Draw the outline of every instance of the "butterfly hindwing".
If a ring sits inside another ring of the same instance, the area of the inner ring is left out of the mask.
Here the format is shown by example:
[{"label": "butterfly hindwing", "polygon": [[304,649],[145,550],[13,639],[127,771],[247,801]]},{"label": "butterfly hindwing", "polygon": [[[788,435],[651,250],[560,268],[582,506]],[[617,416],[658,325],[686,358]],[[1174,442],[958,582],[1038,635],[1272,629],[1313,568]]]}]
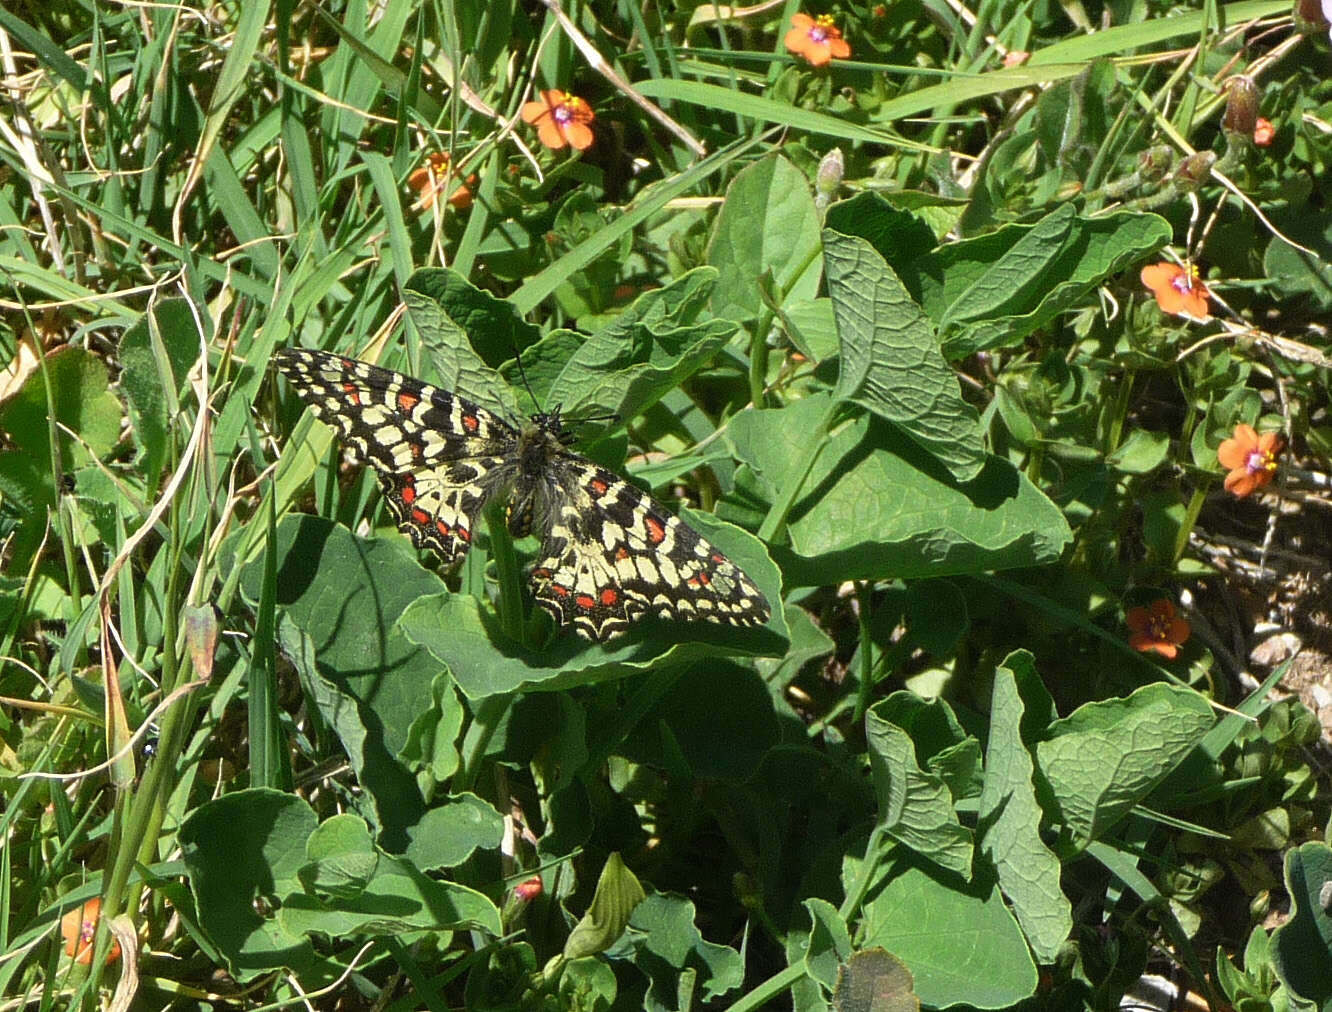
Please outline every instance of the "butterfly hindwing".
[{"label": "butterfly hindwing", "polygon": [[742,570],[687,525],[661,507],[637,487],[582,458],[566,454],[562,501],[552,513],[543,543],[541,559],[531,573],[536,601],[562,624],[571,624],[591,638],[602,641],[619,633],[642,614],[653,614],[663,618],[698,619],[737,625],[761,625],[771,615],[764,596]]},{"label": "butterfly hindwing", "polygon": [[747,626],[764,624],[770,616],[769,604],[747,575],[700,535],[623,478],[567,450],[558,412],[536,415],[521,431],[464,398],[395,372],[325,352],[290,349],[276,353],[275,362],[302,398],[375,470],[397,523],[418,548],[426,544],[452,565],[466,552],[486,501],[503,495],[509,503],[509,527],[516,534],[536,533],[542,541],[541,558],[530,574],[534,598],[556,621],[600,642],[619,634],[643,614]]}]

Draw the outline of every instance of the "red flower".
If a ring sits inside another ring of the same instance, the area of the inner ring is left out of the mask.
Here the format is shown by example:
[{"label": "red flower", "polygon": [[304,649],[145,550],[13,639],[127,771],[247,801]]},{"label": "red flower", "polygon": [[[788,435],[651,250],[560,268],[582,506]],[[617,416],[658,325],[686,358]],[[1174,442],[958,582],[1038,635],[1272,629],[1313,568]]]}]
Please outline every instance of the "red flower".
[{"label": "red flower", "polygon": [[1126,622],[1131,634],[1129,640],[1130,646],[1138,651],[1145,652],[1154,650],[1168,659],[1175,659],[1179,647],[1188,640],[1191,630],[1188,622],[1177,616],[1175,608],[1169,600],[1161,597],[1145,607],[1135,607],[1127,613]]},{"label": "red flower", "polygon": [[813,18],[803,12],[792,16],[793,28],[785,35],[785,46],[790,52],[803,57],[813,66],[825,66],[833,58],[845,59],[851,55],[849,44],[843,39],[831,16],[826,14]]},{"label": "red flower", "polygon": [[[429,155],[425,164],[412,172],[407,181],[409,186],[417,191],[419,198],[414,206],[422,211],[431,208],[447,186],[449,177],[457,174],[449,172],[449,155],[445,152],[434,152]],[[465,210],[472,205],[473,195],[470,187],[475,185],[477,178],[474,173],[467,177],[465,184],[458,187],[447,199],[449,204],[458,210]]]},{"label": "red flower", "polygon": [[594,115],[589,105],[582,99],[559,90],[548,90],[541,93],[541,100],[524,103],[520,115],[524,121],[537,127],[539,140],[549,148],[557,150],[569,145],[579,151],[585,150],[593,143],[594,135],[589,125],[593,121]]},{"label": "red flower", "polygon": [[1277,467],[1276,456],[1283,450],[1284,443],[1280,433],[1268,432],[1260,435],[1249,425],[1241,423],[1235,426],[1232,437],[1223,441],[1217,451],[1219,463],[1229,471],[1224,483],[1224,488],[1241,499],[1271,482]]},{"label": "red flower", "polygon": [[1257,117],[1253,132],[1253,143],[1259,147],[1268,147],[1274,139],[1276,130],[1272,122],[1265,118]]},{"label": "red flower", "polygon": [[[93,945],[98,920],[100,916],[100,898],[94,897],[85,902],[81,907],[72,909],[66,912],[61,919],[61,933],[65,943],[65,952],[78,962],[86,965],[91,962]],[[112,962],[119,958],[121,951],[119,943],[113,939],[107,955],[107,963]]]},{"label": "red flower", "polygon": [[1210,318],[1208,307],[1209,290],[1198,277],[1196,267],[1189,270],[1170,262],[1161,262],[1143,267],[1140,276],[1143,284],[1152,291],[1159,306],[1164,312],[1191,317],[1203,322]]}]

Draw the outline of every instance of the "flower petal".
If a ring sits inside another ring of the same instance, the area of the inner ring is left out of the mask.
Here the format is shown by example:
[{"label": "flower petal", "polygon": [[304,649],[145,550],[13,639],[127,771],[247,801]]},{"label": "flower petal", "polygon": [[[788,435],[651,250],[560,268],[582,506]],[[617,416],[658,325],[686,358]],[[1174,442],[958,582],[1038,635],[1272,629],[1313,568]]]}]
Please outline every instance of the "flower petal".
[{"label": "flower petal", "polygon": [[565,125],[564,130],[564,135],[570,145],[577,150],[581,151],[590,147],[594,139],[594,135],[591,129],[582,122],[576,120]]},{"label": "flower petal", "polygon": [[551,108],[543,101],[531,101],[523,104],[521,111],[521,117],[524,122],[534,124],[544,117],[551,116]]},{"label": "flower petal", "polygon": [[549,148],[556,150],[562,149],[567,142],[563,131],[552,115],[537,122],[538,136],[542,144]]},{"label": "flower petal", "polygon": [[1126,623],[1130,631],[1136,635],[1142,635],[1146,633],[1151,623],[1151,614],[1146,607],[1135,607],[1126,614]]}]

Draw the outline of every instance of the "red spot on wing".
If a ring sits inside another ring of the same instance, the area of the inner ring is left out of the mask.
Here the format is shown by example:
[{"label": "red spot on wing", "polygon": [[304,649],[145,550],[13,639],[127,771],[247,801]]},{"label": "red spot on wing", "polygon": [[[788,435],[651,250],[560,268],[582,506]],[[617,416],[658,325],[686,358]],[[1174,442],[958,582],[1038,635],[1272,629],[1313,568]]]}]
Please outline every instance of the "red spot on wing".
[{"label": "red spot on wing", "polygon": [[607,607],[612,607],[618,603],[619,599],[619,593],[614,587],[607,587],[602,589],[599,596],[601,604]]},{"label": "red spot on wing", "polygon": [[568,589],[561,585],[552,583],[550,587],[551,591],[557,596],[561,598],[567,597],[569,593]]},{"label": "red spot on wing", "polygon": [[711,555],[711,559],[716,563],[721,564],[727,562],[726,558],[719,553],[714,551]]},{"label": "red spot on wing", "polygon": [[695,579],[704,586],[709,586],[711,581],[709,573],[706,571],[701,571]]},{"label": "red spot on wing", "polygon": [[469,413],[463,413],[460,420],[463,426],[470,433],[474,434],[478,431],[480,423],[476,415]]},{"label": "red spot on wing", "polygon": [[551,578],[552,574],[551,570],[545,567],[536,567],[531,572],[531,577],[542,580],[548,580]]},{"label": "red spot on wing", "polygon": [[412,458],[417,461],[421,461],[424,457],[424,444],[418,440],[412,440],[408,443]]},{"label": "red spot on wing", "polygon": [[595,606],[596,602],[592,596],[585,594],[580,594],[576,596],[575,601],[578,607],[584,610],[590,610]]},{"label": "red spot on wing", "polygon": [[410,506],[415,501],[417,494],[414,485],[414,480],[409,476],[404,481],[400,493],[401,499],[405,505]]},{"label": "red spot on wing", "polygon": [[454,532],[462,541],[470,543],[471,538],[471,534],[470,530],[462,526],[458,526]]},{"label": "red spot on wing", "polygon": [[359,391],[356,385],[350,382],[343,382],[342,388],[349,402],[356,405],[360,405],[361,401]]},{"label": "red spot on wing", "polygon": [[665,526],[657,519],[649,515],[645,517],[644,521],[649,540],[654,544],[661,544],[665,539]]},{"label": "red spot on wing", "polygon": [[594,478],[589,484],[589,490],[597,496],[602,496],[608,491],[609,485],[606,481],[600,478]]},{"label": "red spot on wing", "polygon": [[411,515],[413,521],[419,525],[426,525],[429,521],[429,515],[423,510],[419,508],[412,508]]},{"label": "red spot on wing", "polygon": [[435,525],[437,530],[442,536],[447,537],[451,535],[451,529],[448,524],[441,520],[437,519]]},{"label": "red spot on wing", "polygon": [[405,414],[410,414],[413,409],[420,403],[420,397],[416,395],[403,391],[398,394],[397,401],[400,410]]},{"label": "red spot on wing", "polygon": [[629,553],[626,547],[621,546],[617,549],[614,557],[616,562],[623,561],[629,558]]}]

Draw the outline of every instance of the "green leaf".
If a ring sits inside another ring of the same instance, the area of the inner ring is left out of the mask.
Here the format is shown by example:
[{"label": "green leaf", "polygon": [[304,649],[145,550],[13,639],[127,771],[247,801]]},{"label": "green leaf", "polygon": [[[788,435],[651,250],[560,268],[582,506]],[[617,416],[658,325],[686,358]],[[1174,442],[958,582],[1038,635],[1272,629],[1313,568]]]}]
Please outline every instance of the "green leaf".
[{"label": "green leaf", "polygon": [[867,240],[826,229],[824,233],[824,250],[830,295],[837,321],[841,364],[834,396],[854,401],[899,426],[916,443],[942,460],[956,479],[965,482],[977,476],[986,463],[977,411],[961,398],[957,379],[944,361],[932,326],[887,264]]},{"label": "green leaf", "polygon": [[447,672],[442,672],[431,686],[431,705],[417,716],[409,726],[407,741],[399,755],[410,767],[427,775],[432,784],[447,780],[459,768],[460,758],[456,743],[466,716],[465,708],[454,690],[452,679]]},{"label": "green leaf", "polygon": [[350,898],[362,893],[376,870],[379,860],[368,827],[363,819],[349,812],[333,816],[317,826],[306,842],[307,862],[297,873],[304,890],[323,898]]},{"label": "green leaf", "polygon": [[708,263],[717,269],[719,280],[711,305],[717,316],[743,323],[754,319],[765,311],[758,288],[759,279],[770,274],[783,304],[796,299],[812,299],[818,292],[821,259],[818,254],[819,224],[807,178],[786,159],[774,153],[740,170],[727,189],[725,200],[716,219],[707,254]]},{"label": "green leaf", "polygon": [[[983,471],[971,482],[959,483],[901,432],[869,417],[860,417],[832,430],[788,519],[789,548],[773,546],[788,586],[819,586],[854,579],[935,577],[1041,564],[1056,561],[1073,534],[1059,509],[1009,463],[990,456]],[[806,449],[806,435],[826,411],[827,397],[815,394],[778,409],[747,410],[733,418],[726,434],[734,453],[749,466],[737,475],[737,483],[750,483],[727,502],[747,493],[755,500],[773,500],[777,491],[802,478],[796,472]]]},{"label": "green leaf", "polygon": [[1269,948],[1277,975],[1291,992],[1316,1005],[1320,1012],[1332,1011],[1332,884],[1332,849],[1322,842],[1310,841],[1288,852],[1285,857],[1284,876],[1287,891],[1294,909],[1293,916],[1273,932]]},{"label": "green leaf", "polygon": [[851,938],[846,923],[834,906],[823,899],[812,898],[802,901],[810,916],[812,924],[803,961],[807,973],[831,990],[836,985],[844,964],[852,957],[853,949]]},{"label": "green leaf", "polygon": [[1098,701],[1082,705],[1068,717],[1050,724],[1049,737],[1037,745],[1037,766],[1048,787],[1041,797],[1069,834],[1072,847],[1080,850],[1119,821],[1196,746],[1213,724],[1213,715],[1206,701],[1194,691],[1160,682],[1141,687],[1126,698]]},{"label": "green leaf", "polygon": [[317,933],[336,938],[349,935],[389,935],[412,931],[479,930],[497,937],[502,933],[498,908],[483,894],[455,883],[440,881],[426,876],[406,859],[381,855],[374,874],[359,893],[349,896],[336,896],[324,900],[306,892],[286,897],[278,918],[289,933],[304,935]]},{"label": "green leaf", "polygon": [[705,941],[695,923],[694,904],[682,896],[655,894],[647,897],[634,909],[626,938],[639,955],[635,965],[652,978],[649,1001],[655,999],[659,1008],[687,1008],[693,1005],[684,996],[701,986],[703,1002],[716,999],[742,985],[745,966],[739,952],[730,947]]},{"label": "green leaf", "polygon": [[603,952],[611,946],[624,932],[636,907],[645,899],[645,892],[635,875],[625,866],[618,853],[612,853],[608,858],[600,876],[589,908],[571,932],[563,948],[563,956],[570,960]]},{"label": "green leaf", "polygon": [[[416,821],[425,808],[417,783],[398,756],[440,669],[438,664],[399,633],[394,623],[411,601],[443,590],[443,582],[413,559],[407,542],[394,532],[381,539],[364,539],[323,519],[305,515],[284,517],[277,527],[277,575],[278,643],[296,666],[311,700],[343,743],[361,785],[369,792],[390,850],[406,846],[405,829]],[[240,588],[247,599],[257,604],[263,573],[262,559],[244,568]]]},{"label": "green leaf", "polygon": [[189,371],[198,359],[200,343],[195,320],[185,299],[167,299],[151,306],[152,320],[147,314],[123,333],[118,353],[121,366],[120,387],[124,392],[136,438],[143,452],[136,464],[151,485],[155,483],[167,459],[170,427],[180,409],[179,395],[184,391]]},{"label": "green leaf", "polygon": [[[79,346],[66,346],[46,355],[45,370],[39,367],[31,373],[20,391],[0,408],[0,428],[17,448],[48,469],[51,458],[49,435],[54,422],[61,454],[61,467],[67,471],[91,462],[89,454],[98,459],[109,453],[118,438],[122,411],[118,399],[110,392],[107,369],[101,359]],[[50,400],[47,387],[49,377]]]},{"label": "green leaf", "polygon": [[1308,293],[1318,305],[1325,309],[1332,306],[1332,274],[1327,267],[1332,257],[1332,214],[1323,214],[1292,222],[1288,234],[1315,252],[1312,255],[1294,247],[1282,239],[1275,237],[1268,243],[1263,260],[1264,271],[1270,277],[1277,292],[1288,296]]},{"label": "green leaf", "polygon": [[1022,926],[1038,962],[1050,964],[1072,930],[1071,906],[1060,888],[1060,863],[1043,842],[1039,833],[1042,815],[1033,784],[1033,762],[1019,732],[1024,710],[1012,668],[1034,668],[1032,656],[1024,650],[1013,653],[996,669],[991,699],[990,726],[985,761],[985,776],[978,812],[978,822],[985,827],[980,847],[998,872],[999,885],[1011,903],[1017,920]]},{"label": "green leaf", "polygon": [[1005,1009],[1035,992],[1037,971],[1022,934],[996,888],[979,883],[968,887],[946,884],[942,877],[911,865],[889,874],[880,890],[865,903],[859,931],[861,948],[882,947],[906,964],[914,980],[915,993],[924,1005],[938,1009],[961,1003],[980,1009]]},{"label": "green leaf", "polygon": [[460,865],[478,850],[497,850],[503,841],[504,818],[487,802],[471,793],[450,795],[444,804],[429,809],[409,831],[410,841],[405,854],[414,864],[426,872]]},{"label": "green leaf", "polygon": [[739,330],[735,323],[716,319],[695,323],[717,283],[715,269],[702,267],[689,272],[665,287],[644,293],[605,328],[586,340],[570,357],[546,394],[552,403],[580,413],[609,412],[625,420],[635,417],[710,362]]},{"label": "green leaf", "polygon": [[521,320],[511,304],[479,289],[449,268],[427,268],[414,272],[403,287],[403,299],[429,353],[441,386],[507,419],[519,417],[517,401],[496,367],[536,340],[537,329]]},{"label": "green leaf", "polygon": [[948,788],[940,777],[921,770],[917,762],[915,745],[907,733],[879,714],[884,708],[882,701],[867,711],[865,718],[871,773],[878,802],[877,824],[891,837],[932,861],[966,878],[971,876],[972,834],[958,820]]},{"label": "green leaf", "polygon": [[221,953],[232,975],[244,982],[283,966],[297,970],[314,962],[313,948],[301,932],[291,930],[274,914],[281,898],[302,891],[298,875],[306,859],[306,842],[317,827],[316,815],[306,802],[296,796],[265,788],[246,789],[200,805],[183,822],[179,837],[201,928]]},{"label": "green leaf", "polygon": [[1117,449],[1106,458],[1106,463],[1111,467],[1125,474],[1145,474],[1154,470],[1164,462],[1168,454],[1170,442],[1169,434],[1140,429],[1134,429]]}]

